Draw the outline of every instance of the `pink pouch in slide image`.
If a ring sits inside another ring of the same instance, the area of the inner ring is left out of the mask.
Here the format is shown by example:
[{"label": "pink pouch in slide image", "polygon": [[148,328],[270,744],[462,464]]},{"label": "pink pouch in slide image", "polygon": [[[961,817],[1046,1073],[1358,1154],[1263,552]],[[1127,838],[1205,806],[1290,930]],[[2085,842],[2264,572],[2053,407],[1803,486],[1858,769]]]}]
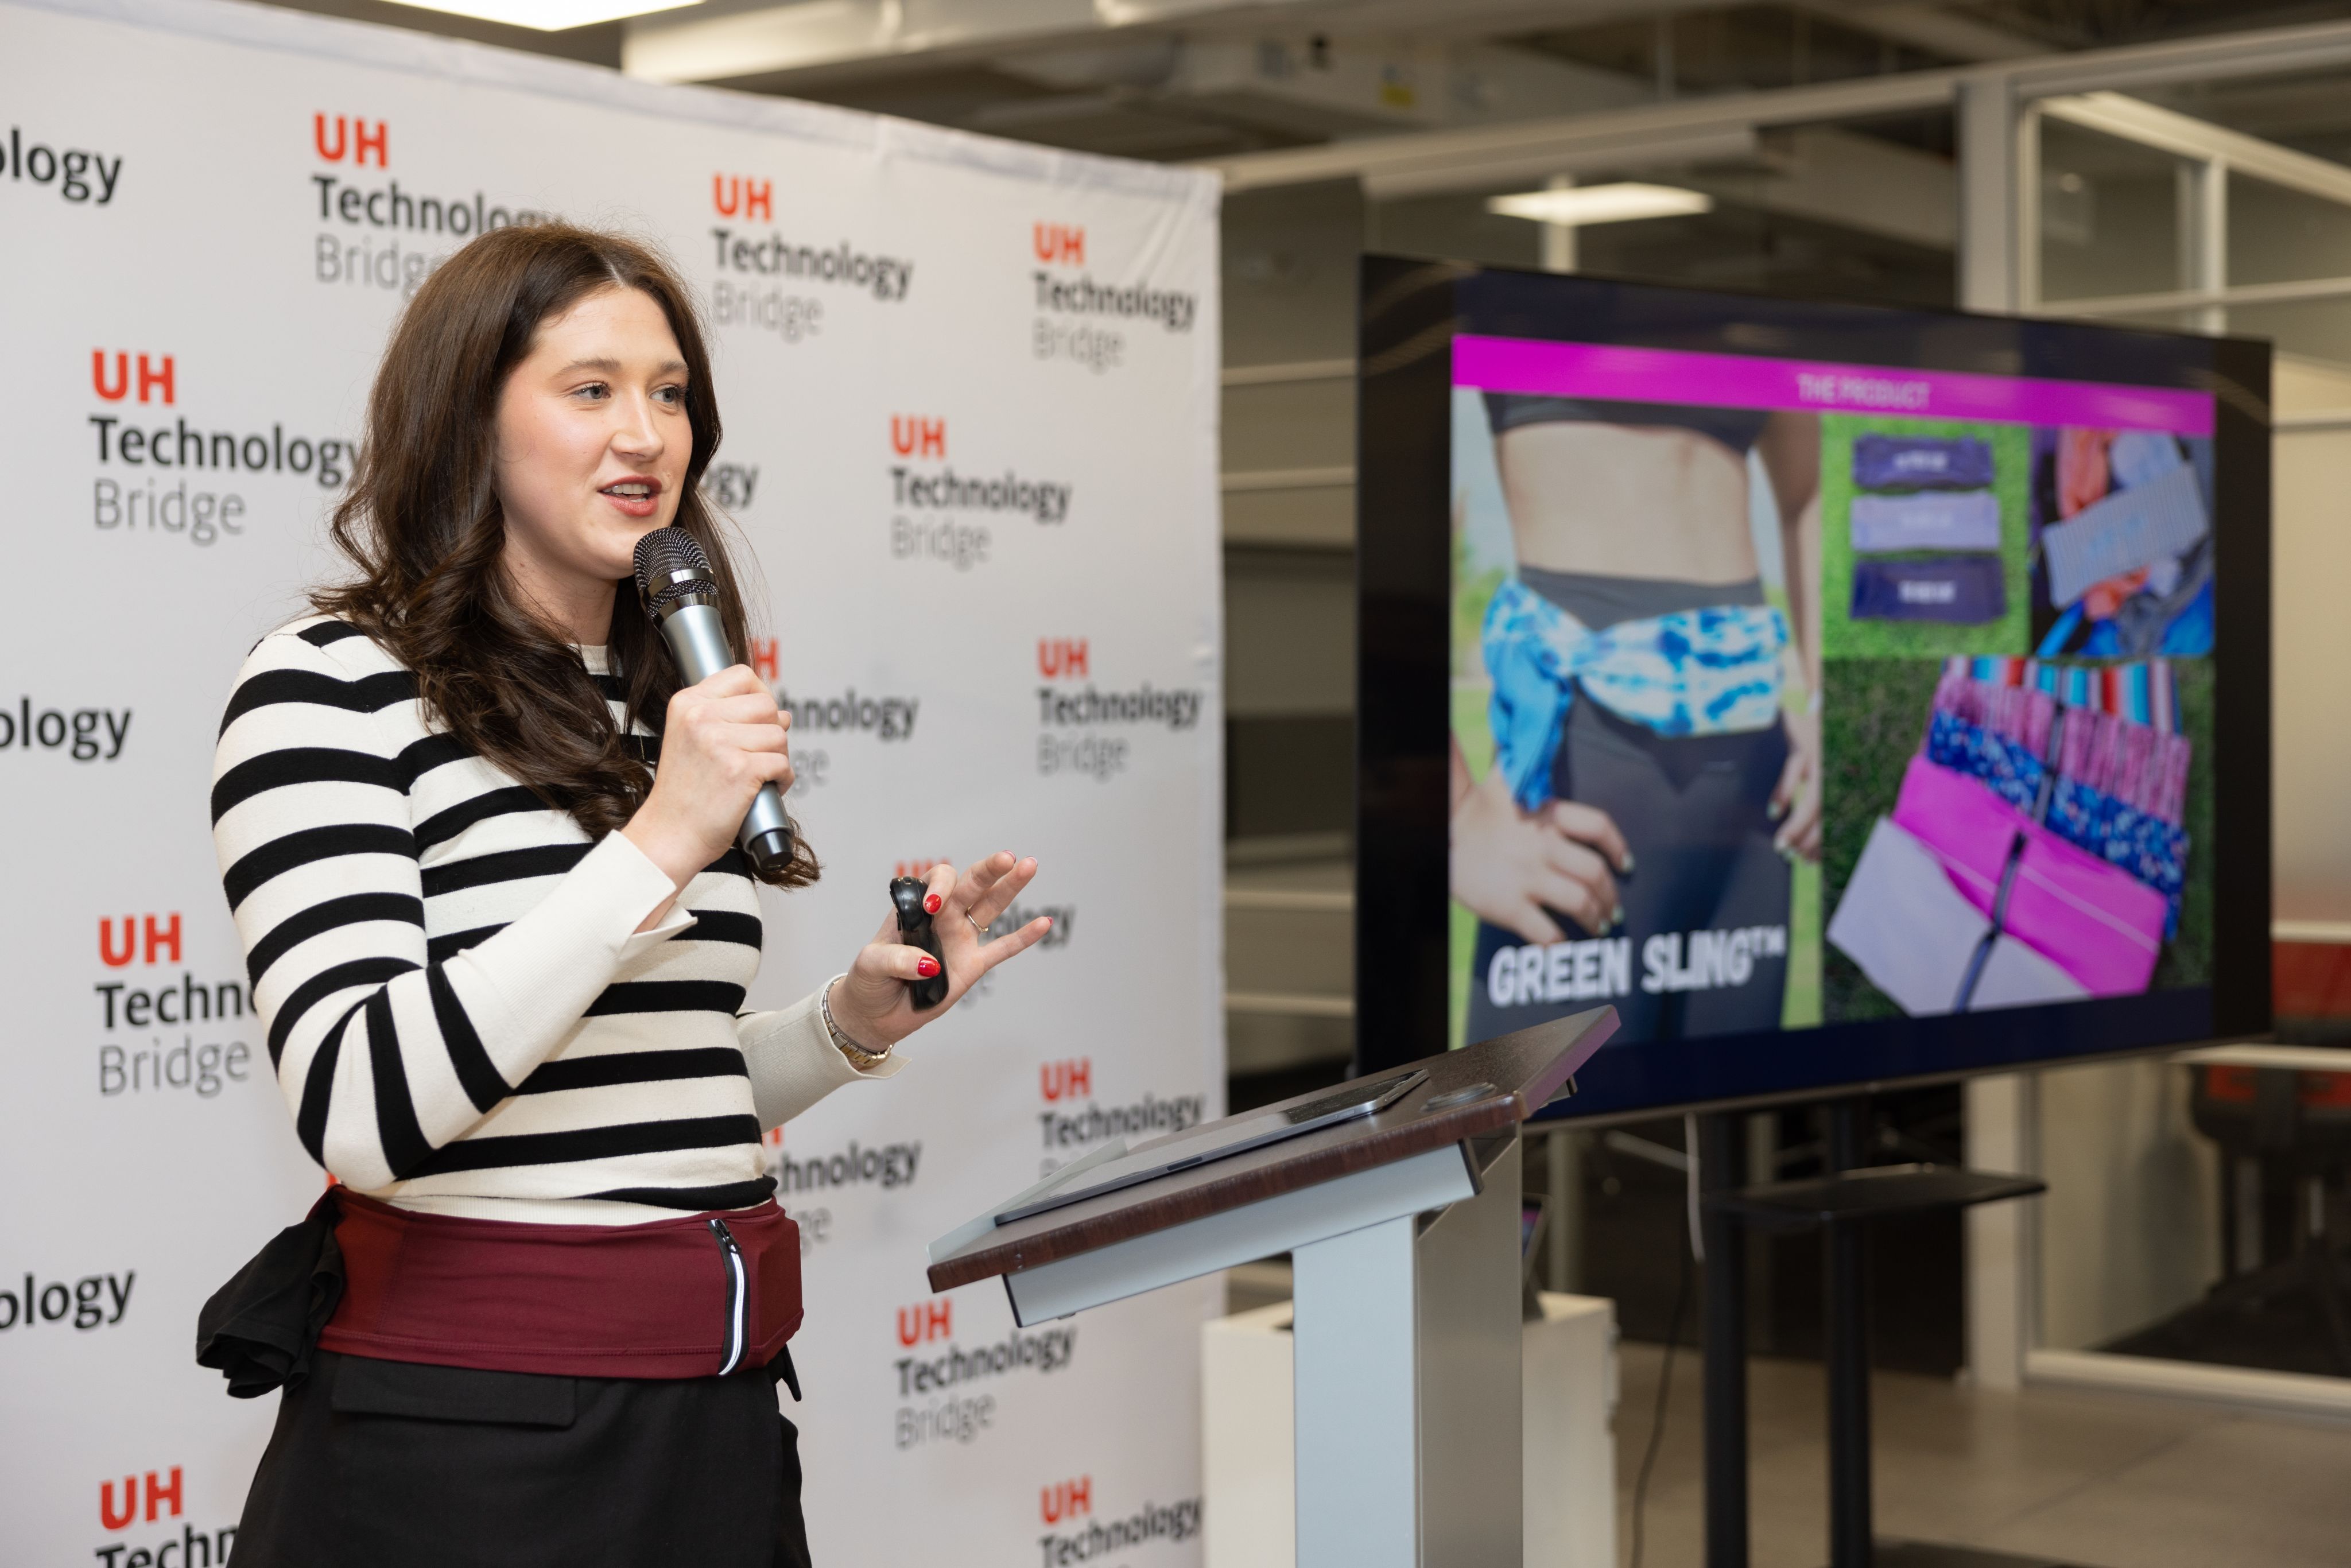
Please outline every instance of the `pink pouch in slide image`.
[{"label": "pink pouch in slide image", "polygon": [[2168,906],[2162,895],[2117,868],[2082,852],[2028,819],[1972,779],[1917,755],[1909,763],[1891,819],[1937,855],[1957,887],[1981,913],[1990,914],[2015,834],[2026,840],[2008,903],[2004,930],[2054,962],[2095,996],[2138,994],[2147,988],[2159,951]]}]

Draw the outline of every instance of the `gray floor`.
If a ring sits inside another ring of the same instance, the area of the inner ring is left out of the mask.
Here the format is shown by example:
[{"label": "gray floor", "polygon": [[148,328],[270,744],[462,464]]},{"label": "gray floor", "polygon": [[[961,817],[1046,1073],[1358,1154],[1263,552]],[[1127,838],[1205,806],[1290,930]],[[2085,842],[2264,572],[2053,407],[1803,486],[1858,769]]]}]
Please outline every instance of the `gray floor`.
[{"label": "gray floor", "polygon": [[[1964,1545],[2095,1568],[2334,1568],[2351,1563],[2351,1426],[2233,1414],[2215,1407],[2126,1396],[2039,1389],[2007,1395],[1910,1375],[1879,1375],[1875,1388],[1876,1508],[1880,1536]],[[1824,1405],[1822,1375],[1817,1365],[1759,1360],[1751,1364],[1751,1568],[1820,1568],[1826,1560]],[[1663,1442],[1650,1488],[1644,1568],[1699,1568],[1702,1546],[1698,1357],[1687,1351],[1677,1358]],[[1630,1493],[1651,1425],[1661,1350],[1627,1342],[1622,1348],[1622,1397],[1616,1418],[1621,1551],[1630,1554]]]}]

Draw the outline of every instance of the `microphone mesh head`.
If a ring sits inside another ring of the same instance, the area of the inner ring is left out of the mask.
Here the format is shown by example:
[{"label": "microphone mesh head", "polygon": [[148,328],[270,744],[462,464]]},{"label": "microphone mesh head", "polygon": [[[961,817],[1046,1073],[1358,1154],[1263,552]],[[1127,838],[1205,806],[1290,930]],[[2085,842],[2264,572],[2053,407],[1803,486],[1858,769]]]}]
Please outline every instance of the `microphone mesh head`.
[{"label": "microphone mesh head", "polygon": [[683,528],[670,527],[651,531],[639,539],[634,551],[635,576],[643,596],[656,608],[692,592],[715,592],[716,584],[676,583],[670,580],[675,572],[691,570],[708,573],[711,563],[697,540]]}]

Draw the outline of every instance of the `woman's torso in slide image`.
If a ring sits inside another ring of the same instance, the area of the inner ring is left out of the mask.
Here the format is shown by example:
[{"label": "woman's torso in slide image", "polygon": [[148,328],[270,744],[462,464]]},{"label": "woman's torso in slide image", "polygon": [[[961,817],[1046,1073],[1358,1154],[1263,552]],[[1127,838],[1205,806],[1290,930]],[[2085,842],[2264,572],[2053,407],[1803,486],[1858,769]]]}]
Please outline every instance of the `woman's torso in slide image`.
[{"label": "woman's torso in slide image", "polygon": [[1707,434],[1686,429],[1555,421],[1506,429],[1497,439],[1497,459],[1520,565],[1552,571],[1729,584],[1753,580],[1760,571],[1749,523],[1749,470],[1744,455]]}]

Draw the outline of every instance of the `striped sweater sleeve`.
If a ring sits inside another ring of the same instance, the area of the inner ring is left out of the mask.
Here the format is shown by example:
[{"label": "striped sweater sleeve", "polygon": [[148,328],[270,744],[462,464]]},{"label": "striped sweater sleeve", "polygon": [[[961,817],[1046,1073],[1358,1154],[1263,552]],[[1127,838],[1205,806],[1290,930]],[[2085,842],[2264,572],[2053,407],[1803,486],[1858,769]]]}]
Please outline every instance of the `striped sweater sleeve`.
[{"label": "striped sweater sleeve", "polygon": [[475,1124],[558,1047],[624,960],[692,923],[680,915],[641,935],[634,928],[675,891],[668,877],[621,834],[609,835],[550,883],[535,907],[479,944],[436,961],[428,956],[423,917],[424,884],[408,793],[417,773],[459,755],[445,735],[399,744],[384,716],[407,709],[416,692],[410,673],[344,655],[371,646],[360,638],[314,640],[289,630],[263,639],[242,669],[217,743],[211,807],[215,845],[270,1057],[305,1148],[347,1185],[371,1190],[422,1171],[434,1152]]},{"label": "striped sweater sleeve", "polygon": [[906,1059],[893,1050],[871,1069],[859,1070],[832,1044],[819,1009],[821,989],[784,1009],[744,1015],[737,1020],[737,1033],[752,1086],[756,1110],[762,1132],[770,1131],[795,1118],[841,1085],[862,1080],[891,1078],[904,1067]]}]

